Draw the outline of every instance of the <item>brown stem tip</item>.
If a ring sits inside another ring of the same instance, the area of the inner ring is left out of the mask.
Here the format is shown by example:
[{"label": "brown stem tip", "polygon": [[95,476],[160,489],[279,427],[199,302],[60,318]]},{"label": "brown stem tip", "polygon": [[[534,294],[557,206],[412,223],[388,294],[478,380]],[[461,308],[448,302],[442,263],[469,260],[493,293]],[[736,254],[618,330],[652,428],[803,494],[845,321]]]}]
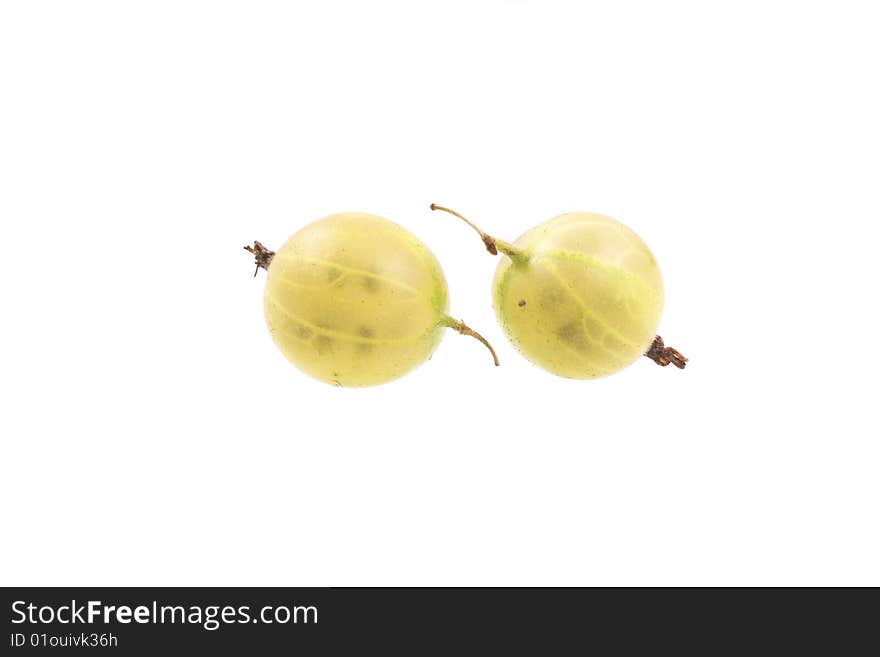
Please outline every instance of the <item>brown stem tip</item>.
[{"label": "brown stem tip", "polygon": [[663,340],[660,336],[656,336],[651,346],[644,355],[652,360],[659,365],[665,367],[671,363],[680,369],[684,369],[688,359],[675,349],[670,347],[666,347]]},{"label": "brown stem tip", "polygon": [[256,276],[260,268],[263,268],[267,270],[276,252],[270,250],[258,241],[254,241],[253,246],[245,246],[244,249],[255,256],[255,262],[256,266],[254,276]]},{"label": "brown stem tip", "polygon": [[495,238],[482,231],[479,227],[459,213],[449,208],[433,203],[429,206],[432,211],[440,211],[445,212],[457,217],[462,220],[474,229],[480,236],[488,252],[493,255],[498,255],[498,250],[496,244]]},{"label": "brown stem tip", "polygon": [[490,351],[494,361],[495,366],[499,366],[500,362],[494,349],[488,341],[481,335],[466,325],[463,320],[456,320],[449,318],[448,321],[448,326],[463,335],[466,335],[474,338],[481,342]]}]

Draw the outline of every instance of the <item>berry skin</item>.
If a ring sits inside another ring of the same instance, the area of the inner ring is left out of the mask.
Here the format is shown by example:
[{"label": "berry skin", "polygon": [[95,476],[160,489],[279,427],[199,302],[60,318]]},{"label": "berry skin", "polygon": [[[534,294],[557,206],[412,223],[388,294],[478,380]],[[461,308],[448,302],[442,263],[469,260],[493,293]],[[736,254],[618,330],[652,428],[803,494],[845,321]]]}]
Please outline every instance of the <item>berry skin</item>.
[{"label": "berry skin", "polygon": [[646,352],[654,340],[663,306],[663,283],[657,263],[647,246],[633,231],[611,217],[585,212],[575,212],[558,216],[528,231],[513,243],[508,256],[504,256],[496,270],[493,288],[493,304],[498,319],[509,339],[533,363],[557,375],[577,379],[592,379],[608,375],[627,367]]},{"label": "berry skin", "polygon": [[463,323],[448,317],[449,296],[443,271],[433,254],[418,238],[391,221],[365,213],[339,213],[315,221],[297,232],[275,254],[258,243],[245,248],[256,255],[257,268],[268,269],[264,300],[265,317],[274,342],[289,361],[314,378],[334,385],[357,387],[382,384],[401,377],[430,358],[442,338],[445,327],[477,338],[491,350],[487,342]]},{"label": "berry skin", "polygon": [[578,379],[594,379],[620,371],[643,355],[664,367],[671,365],[684,370],[689,359],[655,335],[664,303],[663,281],[656,260],[644,242],[628,227],[607,216],[585,212],[576,212],[560,215],[528,231],[512,244],[490,235],[455,210],[432,203],[431,208],[460,218],[479,234],[487,251],[503,257],[494,275],[493,304],[498,319],[509,339],[533,363],[559,376]]}]

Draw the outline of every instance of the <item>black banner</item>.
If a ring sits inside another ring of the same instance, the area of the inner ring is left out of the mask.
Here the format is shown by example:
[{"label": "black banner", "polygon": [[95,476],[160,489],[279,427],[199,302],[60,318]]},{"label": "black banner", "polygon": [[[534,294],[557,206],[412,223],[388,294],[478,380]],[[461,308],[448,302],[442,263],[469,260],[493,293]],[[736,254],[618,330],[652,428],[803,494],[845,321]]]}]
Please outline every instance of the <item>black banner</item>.
[{"label": "black banner", "polygon": [[215,588],[3,588],[4,654],[65,654],[70,651],[126,655],[218,650],[243,654],[390,654],[419,654],[441,650],[454,654],[498,654],[501,650],[541,654],[572,654],[596,650],[625,654],[644,650],[710,653],[734,648],[758,653],[790,651],[796,644],[835,654],[852,654],[855,647],[876,642],[867,635],[877,613],[876,591],[868,589],[520,589]]}]

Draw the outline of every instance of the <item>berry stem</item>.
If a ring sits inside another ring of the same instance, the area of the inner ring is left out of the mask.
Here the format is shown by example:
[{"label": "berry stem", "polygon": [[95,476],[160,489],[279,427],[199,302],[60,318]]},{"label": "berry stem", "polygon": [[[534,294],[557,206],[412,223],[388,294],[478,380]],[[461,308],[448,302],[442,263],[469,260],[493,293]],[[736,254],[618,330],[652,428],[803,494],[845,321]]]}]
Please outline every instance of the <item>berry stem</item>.
[{"label": "berry stem", "polygon": [[494,361],[495,366],[499,366],[500,362],[494,349],[488,341],[481,335],[466,325],[463,320],[456,320],[450,316],[445,316],[442,321],[443,325],[451,328],[461,334],[469,336],[474,338],[481,342],[491,353]]},{"label": "berry stem", "polygon": [[670,347],[666,347],[663,340],[660,336],[656,336],[651,346],[644,355],[652,360],[659,365],[665,367],[671,363],[680,369],[684,369],[688,359],[675,349]]},{"label": "berry stem", "polygon": [[253,246],[245,246],[244,249],[255,256],[255,262],[256,266],[254,276],[256,276],[260,268],[268,270],[270,264],[275,253],[266,247],[259,241],[254,241]]},{"label": "berry stem", "polygon": [[506,242],[489,235],[480,229],[477,225],[456,211],[449,208],[432,203],[430,209],[436,211],[442,211],[457,217],[474,229],[480,236],[488,252],[493,255],[497,255],[499,251],[506,255],[512,259],[525,259],[525,253],[521,250]]}]

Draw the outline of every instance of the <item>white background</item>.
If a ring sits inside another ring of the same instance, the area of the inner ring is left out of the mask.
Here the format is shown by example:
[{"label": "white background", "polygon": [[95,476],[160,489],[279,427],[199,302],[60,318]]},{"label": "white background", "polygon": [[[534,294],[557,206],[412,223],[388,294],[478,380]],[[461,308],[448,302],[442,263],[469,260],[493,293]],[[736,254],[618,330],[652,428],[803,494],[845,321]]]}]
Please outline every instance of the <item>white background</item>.
[{"label": "white background", "polygon": [[[0,8],[0,214],[2,221],[0,582],[7,585],[747,585],[880,585],[877,261],[880,165],[879,22],[871,2],[4,2]],[[262,316],[262,284],[242,246],[256,238],[274,247],[311,220],[342,209],[372,211],[405,225],[431,247],[446,269],[454,313],[485,334],[497,346],[503,367],[493,368],[482,346],[449,332],[431,362],[399,382],[373,389],[342,390],[312,381],[288,364],[272,344]],[[453,206],[506,240],[561,212],[578,209],[607,213],[627,223],[649,243],[664,271],[667,301],[660,333],[692,359],[684,372],[644,360],[611,378],[590,382],[559,379],[530,365],[506,342],[490,307],[490,279],[496,263],[466,225],[427,209],[431,201]]]}]

